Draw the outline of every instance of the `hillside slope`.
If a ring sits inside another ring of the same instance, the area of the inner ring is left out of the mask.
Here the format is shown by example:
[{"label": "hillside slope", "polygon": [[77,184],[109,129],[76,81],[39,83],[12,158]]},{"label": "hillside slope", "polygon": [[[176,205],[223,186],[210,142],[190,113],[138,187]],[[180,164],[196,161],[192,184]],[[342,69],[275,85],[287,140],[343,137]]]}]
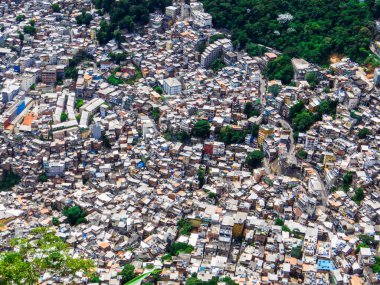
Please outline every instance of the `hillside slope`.
[{"label": "hillside slope", "polygon": [[376,0],[361,1],[357,0],[225,0],[202,0],[206,11],[210,13],[213,17],[214,26],[218,28],[227,28],[232,32],[234,44],[240,47],[246,46],[248,42],[258,43],[281,50],[292,56],[298,56],[315,63],[325,63],[329,56],[334,53],[343,54],[357,61],[362,63],[369,54],[370,41],[374,34],[374,19],[379,13],[379,8]]}]

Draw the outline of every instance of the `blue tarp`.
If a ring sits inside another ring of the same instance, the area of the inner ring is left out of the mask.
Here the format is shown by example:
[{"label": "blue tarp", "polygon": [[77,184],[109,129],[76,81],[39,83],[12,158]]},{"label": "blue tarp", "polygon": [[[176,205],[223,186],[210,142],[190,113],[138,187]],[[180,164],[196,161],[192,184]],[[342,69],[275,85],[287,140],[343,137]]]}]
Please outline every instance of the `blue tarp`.
[{"label": "blue tarp", "polygon": [[137,165],[140,169],[145,167],[145,166],[144,162],[140,161]]}]

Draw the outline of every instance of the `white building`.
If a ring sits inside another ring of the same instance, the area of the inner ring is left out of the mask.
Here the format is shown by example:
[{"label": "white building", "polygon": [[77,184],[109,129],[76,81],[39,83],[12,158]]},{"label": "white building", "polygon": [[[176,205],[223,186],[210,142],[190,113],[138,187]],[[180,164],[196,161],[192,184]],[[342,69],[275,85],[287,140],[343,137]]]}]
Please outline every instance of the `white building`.
[{"label": "white building", "polygon": [[380,68],[376,68],[374,72],[374,83],[377,87],[378,86],[380,85]]},{"label": "white building", "polygon": [[0,90],[1,94],[2,102],[6,103],[12,100],[18,93],[20,89],[20,85],[18,85],[15,79],[11,80],[6,80],[4,84],[4,88]]},{"label": "white building", "polygon": [[168,16],[174,19],[178,13],[179,11],[179,7],[177,6],[167,6],[165,10],[166,17],[167,16]]},{"label": "white building", "polygon": [[176,95],[180,94],[182,90],[182,86],[179,80],[175,78],[167,78],[169,79],[165,79],[163,85],[165,92],[168,95]]},{"label": "white building", "polygon": [[28,73],[26,73],[22,75],[21,86],[21,90],[23,91],[27,91],[32,85],[36,83],[36,74]]},{"label": "white building", "polygon": [[65,169],[65,165],[64,162],[58,161],[50,161],[49,164],[48,169],[48,173],[46,173],[50,176],[59,176],[63,175]]},{"label": "white building", "polygon": [[221,56],[223,52],[224,53],[232,51],[233,49],[231,41],[228,39],[221,39],[208,46],[204,52],[202,53],[201,60],[201,65],[205,68],[209,68],[214,60]]}]

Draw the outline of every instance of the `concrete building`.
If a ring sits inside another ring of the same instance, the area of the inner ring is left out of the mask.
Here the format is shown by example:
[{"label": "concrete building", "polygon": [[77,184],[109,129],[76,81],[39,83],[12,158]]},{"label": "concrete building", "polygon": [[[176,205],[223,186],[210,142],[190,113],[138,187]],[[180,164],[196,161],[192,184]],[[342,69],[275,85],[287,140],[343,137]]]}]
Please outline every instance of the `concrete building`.
[{"label": "concrete building", "polygon": [[166,79],[165,79],[163,84],[164,90],[167,95],[178,95],[181,93],[182,89],[182,85],[178,79],[176,78],[168,78]]},{"label": "concrete building", "polygon": [[223,53],[231,52],[233,49],[231,41],[228,39],[221,39],[208,46],[201,56],[201,65],[205,68],[209,68],[211,65],[213,61],[222,56]]},{"label": "concrete building", "polygon": [[41,78],[42,82],[46,84],[55,84],[57,80],[57,75],[56,68],[54,67],[48,67],[42,71]]}]

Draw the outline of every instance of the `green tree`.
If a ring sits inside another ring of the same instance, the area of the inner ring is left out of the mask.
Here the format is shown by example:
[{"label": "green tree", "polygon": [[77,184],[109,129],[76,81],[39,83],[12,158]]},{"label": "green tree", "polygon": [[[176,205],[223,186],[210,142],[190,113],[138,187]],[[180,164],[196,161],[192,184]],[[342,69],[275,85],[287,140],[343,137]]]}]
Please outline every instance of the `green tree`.
[{"label": "green tree", "polygon": [[160,116],[160,111],[158,107],[154,107],[152,110],[152,113],[151,114],[155,122],[158,123]]},{"label": "green tree", "polygon": [[45,172],[41,174],[40,174],[38,178],[39,178],[39,182],[47,182],[48,181],[48,177]]},{"label": "green tree", "polygon": [[11,189],[14,186],[20,183],[21,179],[22,178],[18,175],[12,172],[8,172],[6,171],[3,176],[3,179],[0,180],[0,191],[7,191]]},{"label": "green tree", "polygon": [[[213,16],[213,25],[218,29],[228,28],[231,32],[231,39],[235,47],[240,49],[245,47],[249,50],[254,49],[253,42],[281,50],[285,56],[302,58],[315,63],[326,63],[333,53],[343,54],[356,61],[364,62],[370,53],[369,45],[374,34],[373,19],[380,16],[378,0],[355,1],[351,0],[338,0],[324,1],[323,5],[318,1],[295,0],[291,1],[277,0],[257,0],[253,1],[243,0],[236,1],[220,0],[202,0],[205,10]],[[292,20],[281,20],[280,14],[288,13],[292,15]]]},{"label": "green tree", "polygon": [[250,132],[253,137],[258,137],[259,130],[260,126],[256,124],[253,124],[251,128],[250,127]]},{"label": "green tree", "polygon": [[372,267],[374,273],[380,273],[380,256],[376,256],[375,259],[375,263]]},{"label": "green tree", "polygon": [[360,248],[370,248],[370,246],[365,243],[361,242],[362,243],[359,243],[355,251],[356,255],[357,254],[360,252]]},{"label": "green tree", "polygon": [[280,55],[282,56],[278,56],[275,60],[271,61],[268,63],[264,73],[267,77],[271,80],[275,79],[280,80],[285,84],[289,84],[291,81],[293,77],[293,68],[291,63],[291,59],[290,57],[285,55]]},{"label": "green tree", "polygon": [[68,119],[68,114],[64,112],[62,112],[60,117],[60,121],[63,122],[67,121]]},{"label": "green tree", "polygon": [[89,277],[94,267],[94,263],[90,260],[86,260],[82,258],[73,258],[69,252],[69,248],[67,244],[63,242],[61,238],[55,235],[55,232],[48,228],[36,228],[31,230],[27,237],[14,239],[9,244],[10,250],[4,251],[0,253],[0,284],[26,284],[30,285],[39,284],[38,280],[45,272],[62,278],[67,277],[73,277],[75,273],[82,272]]},{"label": "green tree", "polygon": [[207,47],[205,43],[202,42],[202,43],[197,46],[196,51],[200,53],[203,53]]},{"label": "green tree", "polygon": [[101,283],[102,281],[99,276],[100,275],[95,275],[91,277],[89,281],[91,283]]},{"label": "green tree", "polygon": [[282,230],[286,232],[290,232],[289,233],[291,232],[290,228],[286,225],[283,225]]},{"label": "green tree", "polygon": [[247,53],[251,56],[257,56],[261,57],[262,56],[267,52],[267,48],[263,46],[252,43],[248,43],[250,44],[247,44],[246,49]]},{"label": "green tree", "polygon": [[93,18],[91,14],[86,12],[87,11],[82,11],[82,13],[76,17],[77,24],[80,25],[84,25],[88,26],[91,22]]},{"label": "green tree", "polygon": [[124,83],[124,81],[122,79],[118,78],[113,74],[107,79],[107,82],[112,85],[117,86]]},{"label": "green tree", "polygon": [[354,196],[352,198],[353,201],[359,205],[362,200],[363,200],[365,196],[364,197],[364,192],[362,188],[358,187],[360,188],[356,188],[355,191]]},{"label": "green tree", "polygon": [[22,21],[26,19],[24,18],[26,18],[24,14],[21,14],[16,16],[16,20],[17,22],[21,22]]},{"label": "green tree", "polygon": [[75,108],[78,110],[84,105],[84,100],[82,99],[77,99],[75,104]]},{"label": "green tree", "polygon": [[200,167],[197,172],[197,176],[199,181],[199,187],[201,188],[205,183],[205,174],[206,176],[205,169],[201,167]]},{"label": "green tree", "polygon": [[194,250],[193,246],[187,244],[182,242],[176,242],[178,243],[173,243],[169,248],[169,252],[172,256],[176,255],[176,256],[180,253],[190,253]]},{"label": "green tree", "polygon": [[123,284],[128,282],[133,279],[138,275],[136,274],[135,273],[135,267],[131,264],[125,264],[120,274],[122,276],[122,280]]},{"label": "green tree", "polygon": [[67,217],[67,220],[72,227],[81,223],[85,223],[87,222],[85,218],[86,215],[84,211],[78,206],[75,206],[71,207],[65,207],[63,210],[63,215]]},{"label": "green tree", "polygon": [[297,114],[293,120],[292,121],[293,129],[297,132],[304,132],[308,130],[314,123],[315,122],[315,118],[313,114],[306,110],[303,110],[301,113]]},{"label": "green tree", "polygon": [[204,139],[208,137],[210,132],[211,127],[209,122],[205,120],[200,120],[196,122],[192,130],[192,134],[196,137]]},{"label": "green tree", "polygon": [[65,67],[64,70],[65,77],[66,79],[70,79],[77,80],[78,76],[78,69],[74,67]]},{"label": "green tree", "polygon": [[244,106],[244,111],[243,111],[245,115],[249,118],[251,115],[251,114],[253,107],[252,102],[246,102]]},{"label": "green tree", "polygon": [[183,143],[187,143],[190,139],[190,135],[186,132],[185,131],[182,131],[174,133],[174,137],[176,141],[179,141]]},{"label": "green tree", "polygon": [[347,193],[348,192],[353,180],[353,174],[352,172],[348,172],[343,175],[343,191]]},{"label": "green tree", "polygon": [[249,153],[246,158],[245,162],[247,166],[251,169],[259,167],[262,163],[262,161],[264,158],[264,154],[263,152],[259,150],[255,150],[255,151]]},{"label": "green tree", "polygon": [[298,101],[297,103],[293,105],[290,109],[289,115],[292,120],[294,118],[304,110],[305,110],[304,103],[302,101]]},{"label": "green tree", "polygon": [[223,34],[215,34],[211,36],[209,40],[209,43],[212,44],[218,40],[220,39],[224,39],[225,37],[225,35]]},{"label": "green tree", "polygon": [[218,135],[218,140],[223,142],[227,145],[229,145],[233,143],[241,143],[245,141],[245,137],[247,133],[246,131],[233,130],[230,126],[226,126],[221,129],[219,134]]},{"label": "green tree", "polygon": [[305,76],[306,81],[309,83],[310,87],[314,89],[317,85],[319,82],[318,73],[316,72],[307,72]]},{"label": "green tree", "polygon": [[299,247],[293,247],[291,250],[291,256],[297,258],[297,259],[301,259],[302,257],[302,247],[298,246]]},{"label": "green tree", "polygon": [[122,19],[120,23],[120,27],[123,29],[127,29],[129,32],[133,32],[136,28],[136,25],[132,17],[128,15]]},{"label": "green tree", "polygon": [[360,130],[359,129],[358,136],[360,139],[364,139],[368,137],[366,136],[372,135],[372,133],[368,128],[364,128]]},{"label": "green tree", "polygon": [[157,86],[154,86],[153,90],[159,94],[162,95],[164,93],[163,89],[159,86],[155,85]]},{"label": "green tree", "polygon": [[111,149],[112,146],[109,139],[106,135],[102,135],[102,137],[101,137],[104,147],[108,149]]},{"label": "green tree", "polygon": [[60,224],[59,220],[55,217],[52,217],[52,224],[55,226],[59,226]]},{"label": "green tree", "polygon": [[61,9],[59,4],[55,3],[54,2],[51,6],[52,11],[56,13],[59,13]]},{"label": "green tree", "polygon": [[276,84],[274,85],[272,85],[268,87],[268,92],[272,94],[275,97],[277,97],[278,93],[279,95],[280,90],[280,86]]},{"label": "green tree", "polygon": [[115,53],[114,52],[110,52],[108,55],[109,58],[114,62],[118,64],[120,64],[120,62],[125,61],[127,57],[127,53],[123,52],[119,52]]},{"label": "green tree", "polygon": [[214,60],[211,64],[211,69],[215,72],[222,70],[225,66],[226,66],[224,62],[221,58],[218,58]]},{"label": "green tree", "polygon": [[275,225],[279,226],[283,226],[284,224],[284,220],[280,219],[281,218],[276,218],[275,223]]},{"label": "green tree", "polygon": [[322,115],[326,114],[328,115],[335,116],[336,112],[337,105],[337,101],[333,101],[329,99],[325,100],[322,100],[318,108],[318,119],[320,120],[322,117]]},{"label": "green tree", "polygon": [[300,150],[297,154],[297,156],[303,160],[305,160],[307,158],[308,154],[305,150]]},{"label": "green tree", "polygon": [[191,223],[186,219],[180,219],[177,223],[177,227],[181,235],[190,235],[192,227]]},{"label": "green tree", "polygon": [[24,32],[25,33],[31,35],[35,35],[36,33],[36,28],[33,26],[24,26],[23,30]]}]

